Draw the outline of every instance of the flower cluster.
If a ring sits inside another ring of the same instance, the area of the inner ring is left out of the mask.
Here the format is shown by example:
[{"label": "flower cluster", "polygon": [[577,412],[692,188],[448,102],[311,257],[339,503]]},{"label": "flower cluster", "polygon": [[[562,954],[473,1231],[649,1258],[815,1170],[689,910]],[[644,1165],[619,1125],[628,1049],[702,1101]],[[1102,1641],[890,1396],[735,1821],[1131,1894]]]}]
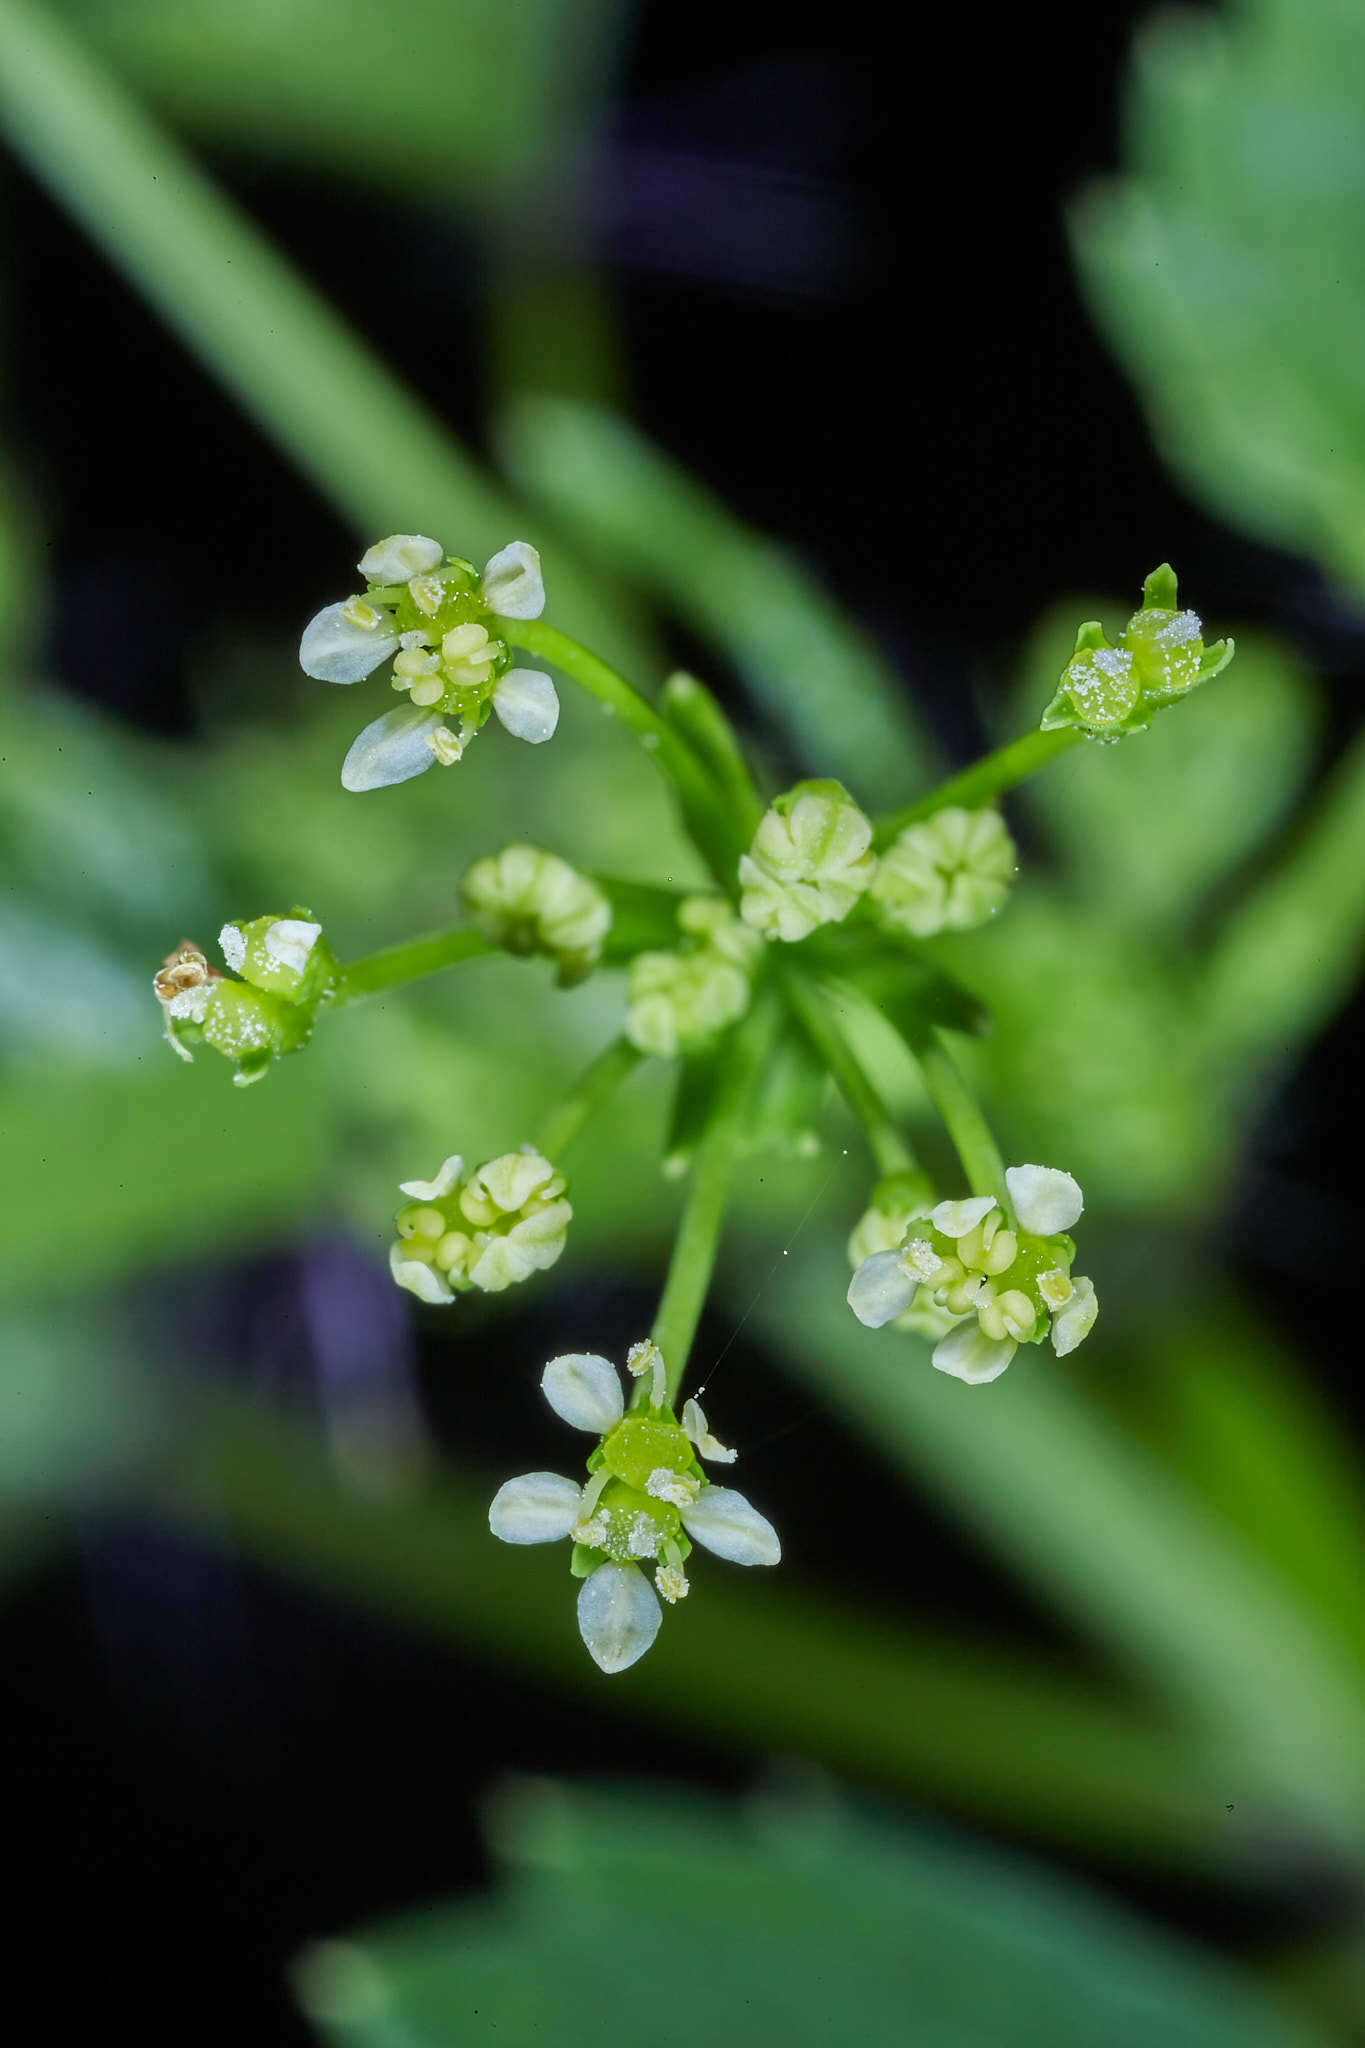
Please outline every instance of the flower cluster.
[{"label": "flower cluster", "polygon": [[565,1197],[566,1180],[530,1145],[487,1161],[465,1177],[460,1156],[449,1156],[431,1181],[413,1180],[399,1185],[412,1202],[396,1218],[398,1240],[390,1249],[390,1268],[395,1281],[427,1303],[448,1304],[459,1291],[499,1292],[556,1263],[563,1250],[573,1209]]},{"label": "flower cluster", "polygon": [[998,811],[991,807],[973,811],[951,805],[904,829],[882,854],[869,889],[869,903],[881,924],[923,940],[942,931],[972,929],[997,913],[1007,899],[1017,865],[1017,849]]},{"label": "flower cluster", "polygon": [[740,914],[745,922],[768,939],[791,943],[804,939],[821,925],[843,921],[872,882],[876,869],[871,822],[840,783],[828,780],[801,782],[775,800],[758,825],[751,846],[739,862]]},{"label": "flower cluster", "polygon": [[1229,638],[1204,647],[1201,618],[1192,611],[1178,609],[1176,577],[1168,564],[1163,564],[1144,581],[1142,606],[1131,617],[1116,648],[1109,643],[1099,622],[1088,621],[1079,628],[1073,654],[1054,696],[1041,717],[1041,729],[1076,728],[1094,738],[1113,739],[1147,728],[1155,711],[1171,705],[1222,670],[1233,658],[1234,644]]},{"label": "flower cluster", "polygon": [[276,1057],[300,1049],[310,1039],[317,1011],[335,984],[336,962],[318,924],[305,909],[295,908],[286,916],[269,915],[223,925],[218,941],[228,968],[241,979],[230,979],[211,966],[202,950],[188,939],[167,956],[152,983],[162,1010],[166,1038],[180,1058],[192,1060],[192,1047],[204,1042],[236,1063],[234,1082],[242,1087],[260,1078]]},{"label": "flower cluster", "polygon": [[761,941],[720,897],[690,897],[680,903],[676,917],[684,938],[676,951],[647,951],[636,955],[631,965],[627,999],[626,1035],[641,1052],[663,1059],[704,1050],[747,1011]]},{"label": "flower cluster", "polygon": [[517,955],[545,954],[557,961],[559,985],[568,987],[585,978],[600,961],[603,942],[612,924],[611,905],[599,886],[559,857],[530,845],[517,844],[472,864],[461,882],[460,895],[480,931],[492,942]]},{"label": "flower cluster", "polygon": [[632,1346],[627,1368],[637,1380],[650,1380],[648,1399],[627,1409],[621,1381],[608,1359],[594,1354],[565,1354],[547,1363],[540,1383],[548,1402],[565,1423],[598,1437],[584,1483],[549,1472],[530,1473],[504,1483],[490,1505],[489,1522],[493,1535],[514,1545],[572,1540],[571,1573],[583,1581],[576,1608],[582,1640],[599,1667],[610,1674],[628,1668],[650,1648],[662,1622],[661,1600],[674,1605],[690,1592],[684,1565],[694,1543],[735,1564],[776,1565],[782,1552],[775,1529],[740,1492],[710,1483],[698,1459],[730,1464],[736,1455],[713,1438],[698,1402],[686,1402],[680,1423],[665,1399],[663,1362],[656,1345],[646,1342]]},{"label": "flower cluster", "polygon": [[1097,1301],[1091,1280],[1070,1274],[1076,1248],[1067,1233],[1083,1212],[1082,1192],[1070,1174],[1038,1165],[1008,1168],[1005,1177],[1013,1220],[991,1195],[944,1201],[909,1218],[899,1244],[869,1253],[859,1265],[848,1290],[848,1301],[859,1321],[874,1329],[905,1317],[923,1293],[934,1307],[956,1319],[935,1346],[931,1361],[939,1369],[972,1385],[993,1381],[1007,1368],[1019,1343],[1039,1343],[1049,1334],[1056,1355],[1065,1356],[1082,1342],[1096,1321]]},{"label": "flower cluster", "polygon": [[482,574],[425,535],[392,535],[367,550],[358,564],[366,592],[327,606],[310,621],[302,636],[299,659],[306,675],[336,684],[355,684],[392,658],[392,686],[409,700],[366,725],[347,754],[340,779],[348,790],[364,791],[406,781],[438,763],[456,763],[491,711],[514,736],[534,744],[551,738],[560,710],[553,682],[541,671],[513,666],[510,649],[496,633],[499,620],[535,620],[544,609],[545,593],[538,552],[526,542],[512,542],[490,558]]}]

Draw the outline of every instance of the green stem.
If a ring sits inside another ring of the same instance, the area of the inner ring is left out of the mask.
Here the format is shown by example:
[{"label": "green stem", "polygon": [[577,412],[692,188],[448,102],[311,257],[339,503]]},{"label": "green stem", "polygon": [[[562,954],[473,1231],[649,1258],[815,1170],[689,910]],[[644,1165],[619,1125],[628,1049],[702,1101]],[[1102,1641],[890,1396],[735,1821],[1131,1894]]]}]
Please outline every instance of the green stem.
[{"label": "green stem", "polygon": [[[760,993],[730,1043],[708,1123],[695,1154],[688,1191],[651,1337],[664,1356],[669,1402],[676,1404],[691,1347],[709,1288],[754,1086],[772,1047],[780,1019],[780,1008],[770,993]],[[637,1382],[633,1405],[642,1405],[648,1394],[648,1379]]]},{"label": "green stem", "polygon": [[623,1037],[612,1042],[587,1066],[571,1089],[545,1118],[535,1141],[537,1149],[547,1158],[556,1163],[572,1143],[584,1125],[641,1063],[643,1055]]},{"label": "green stem", "polygon": [[994,1197],[1008,1212],[1010,1207],[1002,1159],[978,1102],[956,1064],[942,1032],[935,1028],[915,1037],[911,1045],[920,1066],[928,1093],[952,1140],[972,1193]]},{"label": "green stem", "polygon": [[686,742],[623,677],[593,653],[545,621],[499,620],[498,631],[508,644],[551,663],[625,724],[638,738],[679,793],[686,823],[719,884],[732,894],[736,891],[736,864],[748,840],[741,824],[731,818],[713,783]]},{"label": "green stem", "polygon": [[481,957],[499,950],[474,929],[463,927],[411,940],[372,953],[341,966],[329,1005],[333,1007],[409,983],[470,959]]},{"label": "green stem", "polygon": [[784,994],[820,1058],[824,1061],[853,1115],[861,1124],[879,1172],[884,1175],[915,1169],[917,1160],[840,1028],[830,993],[811,982],[799,967],[783,964],[777,969]]},{"label": "green stem", "polygon": [[874,843],[880,848],[891,842],[903,829],[950,805],[977,809],[1032,776],[1086,736],[1074,728],[1032,731],[987,755],[913,803],[877,821]]},{"label": "green stem", "polygon": [[678,731],[710,773],[747,839],[751,839],[764,814],[765,805],[757,790],[734,729],[714,694],[687,671],[677,671],[666,680],[660,702],[670,724]]}]

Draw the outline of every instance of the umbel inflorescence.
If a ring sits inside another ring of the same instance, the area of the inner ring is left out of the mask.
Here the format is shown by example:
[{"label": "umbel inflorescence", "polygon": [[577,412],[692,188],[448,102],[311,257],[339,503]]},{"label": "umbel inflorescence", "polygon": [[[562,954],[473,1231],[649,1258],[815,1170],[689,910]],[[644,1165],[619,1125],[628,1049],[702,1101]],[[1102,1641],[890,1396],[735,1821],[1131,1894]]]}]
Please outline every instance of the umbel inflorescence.
[{"label": "umbel inflorescence", "polygon": [[[560,988],[603,970],[621,971],[620,1031],[532,1131],[508,1132],[508,1149],[471,1167],[451,1152],[432,1178],[404,1181],[389,1260],[394,1282],[434,1308],[472,1292],[501,1293],[550,1268],[565,1254],[574,1213],[564,1161],[612,1095],[645,1059],[677,1069],[676,1106],[661,1165],[686,1191],[654,1327],[628,1354],[625,1379],[595,1351],[566,1351],[545,1365],[540,1385],[557,1416],[593,1440],[580,1477],[533,1471],[500,1486],[489,1513],[492,1535],[513,1545],[567,1541],[582,1641],[604,1672],[625,1670],[652,1645],[666,1610],[688,1597],[694,1547],[735,1565],[776,1565],[781,1545],[768,1519],[707,1469],[735,1461],[683,1385],[737,1166],[756,1147],[809,1154],[831,1077],[865,1137],[877,1178],[849,1241],[848,1303],[860,1325],[930,1340],[933,1367],[968,1386],[995,1382],[1024,1346],[1069,1356],[1096,1323],[1096,1287],[1074,1268],[1082,1190],[1061,1167],[1005,1164],[954,1053],[954,1028],[973,1028],[980,1006],[951,980],[932,942],[987,923],[1005,910],[1018,863],[999,799],[1073,743],[1129,736],[1228,664],[1231,642],[1205,646],[1199,617],[1179,607],[1174,574],[1163,564],[1115,644],[1089,621],[1037,728],[891,816],[874,821],[840,782],[815,778],[765,799],[717,702],[694,677],[674,676],[653,706],[602,661],[544,621],[546,590],[536,549],[514,540],[478,568],[425,535],[397,534],[374,544],[358,562],[365,588],[319,611],[304,630],[299,660],[310,677],[349,687],[383,672],[399,701],[365,724],[340,767],[346,789],[372,792],[460,762],[490,719],[534,745],[554,736],[560,707],[550,667],[616,713],[672,788],[712,885],[688,892],[581,872],[557,852],[520,839],[480,852],[458,881],[462,923],[342,965],[306,908],[224,923],[221,970],[190,940],[169,954],[153,980],[169,1043],[185,1060],[202,1044],[227,1057],[241,1086],[308,1044],[320,1020],[359,998],[497,951],[551,961]],[[959,1184],[935,1186],[880,1095],[857,1018],[875,1008],[894,1021],[958,1158]]]}]

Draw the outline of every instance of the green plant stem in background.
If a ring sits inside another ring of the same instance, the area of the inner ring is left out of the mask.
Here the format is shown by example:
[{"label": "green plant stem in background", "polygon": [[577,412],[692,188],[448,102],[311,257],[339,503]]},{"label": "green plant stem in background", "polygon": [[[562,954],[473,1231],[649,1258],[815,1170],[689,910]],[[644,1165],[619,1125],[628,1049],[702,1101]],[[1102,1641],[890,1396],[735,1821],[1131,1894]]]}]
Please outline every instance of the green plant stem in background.
[{"label": "green plant stem in background", "polygon": [[814,1048],[833,1077],[850,1111],[861,1125],[880,1175],[915,1169],[917,1161],[839,1025],[828,995],[797,966],[781,963],[777,972],[786,999]]},{"label": "green plant stem in background", "polygon": [[408,984],[469,960],[495,953],[500,949],[468,926],[409,940],[368,954],[342,966],[328,1005],[333,1007]]},{"label": "green plant stem in background", "polygon": [[[759,992],[747,1017],[734,1029],[705,1131],[697,1147],[681,1219],[660,1304],[651,1333],[665,1360],[669,1400],[676,1403],[696,1329],[708,1294],[753,1091],[776,1038],[781,1008],[771,992]],[[648,1391],[648,1378],[637,1381],[633,1405],[642,1405]]]},{"label": "green plant stem in background", "polygon": [[766,808],[750,773],[737,734],[713,693],[686,671],[676,671],[666,682],[660,699],[663,712],[709,770],[732,811],[746,839],[752,838]]},{"label": "green plant stem in background", "polygon": [[569,1091],[543,1121],[535,1141],[536,1149],[556,1164],[584,1126],[641,1063],[644,1057],[626,1038],[619,1038],[608,1045],[585,1069]]},{"label": "green plant stem in background", "polygon": [[942,1031],[932,1029],[916,1035],[911,1044],[930,1097],[949,1134],[973,1194],[993,1196],[1009,1214],[1010,1207],[1001,1156],[980,1107],[956,1063]]},{"label": "green plant stem in background", "polygon": [[[393,530],[432,532],[466,555],[491,554],[525,523],[509,497],[465,454],[446,429],[352,333],[346,324],[71,34],[56,10],[0,0],[0,127],[15,150],[221,382],[343,515],[367,538]],[[555,600],[599,643],[625,654],[629,639],[562,549],[555,550]],[[356,259],[383,267],[383,256]]]},{"label": "green plant stem in background", "polygon": [[732,894],[736,891],[735,870],[738,854],[748,842],[741,823],[731,820],[727,808],[687,743],[622,676],[596,655],[544,621],[509,621],[499,621],[499,631],[508,644],[551,663],[633,731],[678,792],[686,821],[719,884]]},{"label": "green plant stem in background", "polygon": [[877,821],[874,842],[879,849],[892,842],[903,829],[950,805],[977,809],[1021,783],[1075,745],[1085,735],[1074,729],[1029,732],[982,758],[919,799]]}]

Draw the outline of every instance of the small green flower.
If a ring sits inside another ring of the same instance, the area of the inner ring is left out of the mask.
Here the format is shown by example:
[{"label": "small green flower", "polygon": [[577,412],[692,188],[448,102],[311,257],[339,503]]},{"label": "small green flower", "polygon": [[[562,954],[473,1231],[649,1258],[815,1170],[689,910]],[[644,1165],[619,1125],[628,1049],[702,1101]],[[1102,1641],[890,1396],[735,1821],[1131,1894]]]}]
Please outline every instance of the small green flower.
[{"label": "small green flower", "polygon": [[527,542],[513,541],[488,560],[481,578],[471,562],[447,555],[440,543],[424,535],[392,535],[365,551],[358,566],[368,585],[364,593],[322,608],[301,636],[300,661],[306,675],[336,684],[354,685],[392,657],[392,686],[409,701],[371,722],[354,742],[342,767],[342,783],[350,791],[370,790],[408,780],[436,764],[455,764],[492,712],[512,735],[536,745],[552,737],[560,710],[553,682],[544,672],[512,666],[512,653],[496,631],[498,619],[534,620],[544,608],[545,592],[538,553]]},{"label": "small green flower", "polygon": [[560,986],[570,986],[585,978],[597,964],[613,917],[608,899],[592,880],[552,853],[520,843],[474,863],[462,879],[460,894],[480,931],[494,943],[517,955],[545,954],[556,960]]},{"label": "small green flower", "polygon": [[[627,1365],[635,1377],[651,1376],[653,1394],[648,1406],[627,1409],[620,1378],[608,1359],[594,1354],[565,1354],[548,1362],[540,1382],[547,1401],[563,1421],[600,1439],[588,1460],[586,1485],[547,1471],[527,1474],[503,1484],[489,1508],[490,1531],[501,1540],[518,1545],[572,1539],[571,1573],[584,1581],[576,1604],[580,1634],[595,1662],[608,1674],[628,1668],[649,1650],[662,1623],[661,1599],[673,1606],[691,1590],[683,1567],[694,1542],[739,1565],[774,1565],[780,1561],[781,1545],[773,1527],[740,1492],[711,1484],[698,1461],[732,1463],[736,1454],[716,1441],[696,1400],[685,1402],[680,1423],[661,1395],[662,1361],[653,1343],[633,1345]],[[642,1567],[653,1565],[652,1589]]]},{"label": "small green flower", "polygon": [[1234,656],[1234,642],[1223,639],[1205,648],[1199,615],[1178,608],[1176,577],[1168,564],[1162,564],[1144,582],[1142,605],[1129,621],[1117,648],[1109,645],[1099,621],[1087,621],[1078,630],[1074,653],[1040,722],[1042,731],[1074,727],[1095,738],[1112,740],[1147,727],[1155,710],[1167,707],[1224,669]]},{"label": "small green flower", "polygon": [[318,925],[306,910],[296,908],[287,916],[269,916],[223,926],[219,939],[226,962],[243,979],[231,980],[210,966],[201,948],[186,940],[168,956],[152,982],[162,1009],[166,1038],[180,1058],[192,1060],[191,1046],[206,1043],[236,1064],[235,1085],[246,1086],[262,1077],[276,1057],[301,1049],[311,1037],[317,1009],[333,987],[337,965]]},{"label": "small green flower", "polygon": [[973,811],[951,805],[904,829],[882,855],[868,897],[881,924],[925,939],[945,930],[967,930],[988,921],[1006,902],[1017,865],[1017,849],[998,811],[992,808]]},{"label": "small green flower", "polygon": [[430,1304],[448,1304],[459,1291],[499,1292],[554,1264],[563,1252],[573,1208],[565,1198],[566,1180],[530,1145],[489,1160],[465,1177],[460,1156],[447,1157],[434,1180],[402,1183],[401,1191],[413,1200],[396,1218],[398,1240],[390,1249],[390,1266],[396,1283]]},{"label": "small green flower", "polygon": [[823,924],[843,921],[872,882],[878,864],[871,848],[872,824],[841,784],[829,780],[803,782],[776,799],[759,824],[748,853],[741,857],[738,873],[741,890],[740,913],[745,923],[771,941],[798,942]]},{"label": "small green flower", "polygon": [[1058,1169],[1028,1165],[1007,1169],[1005,1179],[1014,1214],[1013,1223],[990,1195],[940,1203],[926,1215],[910,1219],[900,1244],[866,1254],[848,1289],[848,1303],[866,1327],[879,1328],[904,1316],[922,1295],[956,1321],[934,1348],[932,1364],[971,1385],[992,1382],[1006,1369],[1019,1343],[1038,1343],[1049,1335],[1056,1355],[1065,1356],[1088,1336],[1098,1313],[1092,1281],[1070,1274],[1076,1248],[1067,1233],[1083,1212],[1082,1193],[1072,1176]]}]

